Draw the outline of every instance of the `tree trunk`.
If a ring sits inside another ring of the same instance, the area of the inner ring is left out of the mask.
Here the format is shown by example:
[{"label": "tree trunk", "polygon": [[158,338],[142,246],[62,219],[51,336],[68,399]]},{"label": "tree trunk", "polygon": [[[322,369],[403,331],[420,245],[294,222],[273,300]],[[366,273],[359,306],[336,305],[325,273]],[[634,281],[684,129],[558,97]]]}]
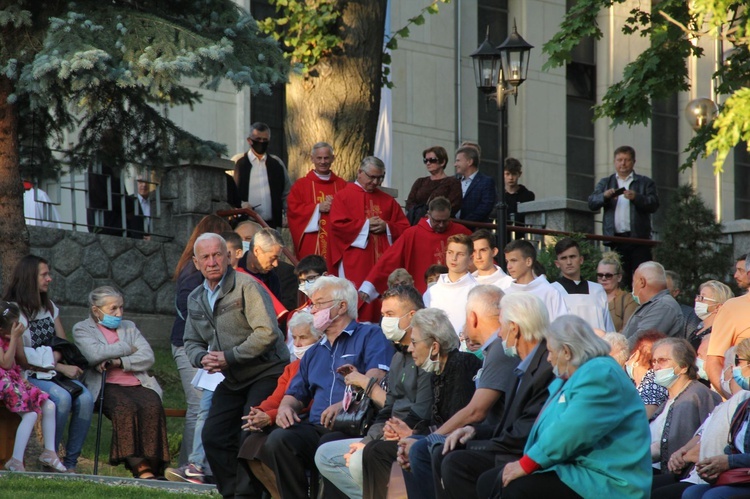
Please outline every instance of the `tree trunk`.
[{"label": "tree trunk", "polygon": [[380,88],[383,40],[387,0],[338,0],[338,10],[343,13],[339,19],[339,33],[343,41],[343,49],[321,60],[306,77],[292,73],[286,92],[287,109],[285,131],[287,141],[290,176],[295,179],[305,174],[311,167],[309,156],[312,145],[320,141],[327,141],[334,147],[336,158],[333,171],[347,180],[353,180],[362,159],[373,154],[380,103]]},{"label": "tree trunk", "polygon": [[13,82],[5,76],[0,76],[0,263],[2,270],[1,274],[3,287],[8,284],[13,271],[18,261],[29,252],[29,237],[23,213],[23,189],[19,166],[18,117],[16,106],[8,102],[8,96],[13,93]]}]

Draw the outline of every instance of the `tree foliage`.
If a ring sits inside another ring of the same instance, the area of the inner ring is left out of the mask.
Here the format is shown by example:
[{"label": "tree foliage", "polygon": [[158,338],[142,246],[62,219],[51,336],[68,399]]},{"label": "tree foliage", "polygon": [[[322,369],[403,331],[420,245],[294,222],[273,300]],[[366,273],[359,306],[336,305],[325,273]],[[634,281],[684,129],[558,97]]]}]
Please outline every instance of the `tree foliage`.
[{"label": "tree foliage", "polygon": [[[708,156],[716,151],[715,170],[720,171],[727,155],[737,142],[750,142],[750,90],[746,89],[750,67],[747,7],[749,0],[697,0],[690,2],[679,0],[663,0],[650,11],[635,7],[622,29],[624,34],[649,37],[650,46],[633,61],[626,65],[621,81],[611,86],[595,109],[596,118],[606,117],[612,120],[612,126],[647,124],[652,116],[652,102],[690,88],[686,61],[689,56],[704,57],[704,51],[694,42],[696,38],[705,37],[713,39],[719,37],[736,46],[713,77],[719,82],[718,92],[729,96],[721,107],[718,118],[698,131],[686,148],[689,155],[682,168],[690,167],[700,156]],[[543,51],[550,57],[544,68],[558,67],[570,61],[572,50],[586,37],[601,38],[602,34],[596,19],[601,10],[624,2],[624,0],[579,0],[567,13],[558,33],[544,45]]]},{"label": "tree foliage", "polygon": [[12,81],[12,93],[0,97],[15,105],[20,117],[19,134],[22,161],[25,166],[50,165],[54,159],[49,148],[68,149],[64,139],[75,129],[76,137],[71,154],[98,155],[104,138],[115,137],[118,143],[108,151],[121,153],[110,162],[128,161],[156,167],[186,159],[214,157],[225,152],[224,146],[188,133],[170,120],[166,112],[171,106],[186,105],[191,107],[201,101],[201,94],[187,87],[186,82],[197,82],[201,88],[216,90],[222,81],[229,81],[237,88],[249,87],[253,93],[270,92],[271,85],[286,80],[287,66],[275,41],[259,35],[255,20],[230,0],[161,0],[157,3],[131,0],[69,2],[48,0],[13,0],[0,9],[0,77]]},{"label": "tree foliage", "polygon": [[701,197],[688,185],[682,185],[675,193],[670,207],[667,211],[663,231],[663,241],[654,249],[654,256],[666,269],[676,271],[682,280],[683,295],[688,297],[696,295],[700,284],[710,279],[723,280],[732,263],[731,256],[731,245],[722,243],[723,235],[720,223],[716,223],[714,213],[705,204]]}]

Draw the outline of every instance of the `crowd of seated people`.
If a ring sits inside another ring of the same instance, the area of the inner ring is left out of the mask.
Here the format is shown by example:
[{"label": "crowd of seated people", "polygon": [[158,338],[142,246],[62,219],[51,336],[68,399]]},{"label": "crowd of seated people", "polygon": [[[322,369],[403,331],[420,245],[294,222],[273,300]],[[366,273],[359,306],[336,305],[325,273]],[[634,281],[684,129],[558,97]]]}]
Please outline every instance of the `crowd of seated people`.
[{"label": "crowd of seated people", "polygon": [[[687,332],[677,304],[667,290],[665,269],[656,262],[645,262],[633,273],[634,308],[614,282],[621,272],[616,257],[608,256],[599,263],[599,280],[607,291],[617,332],[594,330],[583,317],[550,309],[549,298],[519,284],[504,291],[492,284],[475,284],[461,300],[461,318],[454,303],[449,310],[427,307],[406,269],[395,269],[380,302],[381,323],[359,321],[361,300],[353,283],[323,265],[313,273],[307,262],[298,267],[300,307],[289,316],[275,311],[268,287],[232,268],[231,261],[241,259],[241,249],[220,222],[187,245],[176,274],[183,308],[185,368],[225,373],[232,383],[220,395],[240,393],[261,379],[264,389],[238,404],[243,415],[224,419],[238,471],[227,474],[227,450],[210,439],[222,410],[209,402],[205,410],[211,430],[193,435],[208,442],[200,462],[218,471],[217,488],[224,497],[329,498],[384,498],[399,491],[410,498],[623,497],[750,497],[750,335],[747,296],[734,297],[729,287],[714,279],[701,284],[693,308],[701,323]],[[86,364],[80,367],[53,346],[67,339],[54,304],[49,299],[49,263],[29,256],[20,263],[4,299],[19,303],[19,322],[27,331],[16,343],[16,362],[30,373],[29,381],[56,403],[58,446],[69,414],[73,413],[66,448],[55,468],[74,469],[87,428],[95,402],[113,423],[110,463],[126,465],[137,478],[161,478],[170,460],[160,386],[147,372],[154,362],[153,352],[133,322],[123,321],[124,297],[115,287],[101,286],[91,292],[89,316],[74,326],[73,336]],[[247,313],[245,298],[222,301],[236,281],[262,297],[253,313],[264,316],[262,338],[251,322],[235,346],[222,347],[222,315]],[[532,283],[546,278],[534,269],[535,255],[516,241],[505,252],[519,255],[512,273]],[[243,381],[236,371],[272,358],[274,369]],[[428,269],[427,282],[458,272],[455,259],[446,258],[449,267]],[[53,369],[79,387],[74,396],[44,375]],[[52,349],[52,369],[36,358],[45,345]],[[215,338],[196,344],[205,324],[211,324]],[[471,247],[467,238],[468,257],[460,272],[471,272]],[[272,228],[251,237],[270,238],[280,245]]]}]

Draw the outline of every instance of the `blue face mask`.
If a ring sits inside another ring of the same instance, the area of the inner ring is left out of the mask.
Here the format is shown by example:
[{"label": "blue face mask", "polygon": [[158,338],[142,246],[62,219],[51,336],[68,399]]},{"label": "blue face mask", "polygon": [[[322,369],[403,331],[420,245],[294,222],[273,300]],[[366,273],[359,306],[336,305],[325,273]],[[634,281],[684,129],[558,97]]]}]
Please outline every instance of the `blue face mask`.
[{"label": "blue face mask", "polygon": [[749,378],[744,377],[742,374],[742,367],[736,366],[732,371],[734,381],[744,390],[750,390],[750,383]]},{"label": "blue face mask", "polygon": [[244,241],[243,239],[242,244],[243,256],[250,248],[250,242],[248,241]]},{"label": "blue face mask", "polygon": [[517,349],[517,345],[509,346],[508,347],[507,342],[506,340],[502,340],[502,344],[504,351],[505,355],[509,357],[510,358],[518,357]]},{"label": "blue face mask", "polygon": [[113,316],[102,312],[103,316],[98,323],[107,328],[114,330],[120,326],[122,319],[121,317]]},{"label": "blue face mask", "polygon": [[698,358],[696,358],[696,366],[698,369],[698,375],[701,379],[708,380],[708,377],[706,372],[704,368],[704,359]]},{"label": "blue face mask", "polygon": [[640,301],[638,296],[631,292],[631,296],[632,296],[637,305],[640,305]]},{"label": "blue face mask", "polygon": [[660,369],[654,372],[654,382],[659,385],[665,388],[670,388],[679,377],[674,371],[674,368],[663,368],[665,369]]}]

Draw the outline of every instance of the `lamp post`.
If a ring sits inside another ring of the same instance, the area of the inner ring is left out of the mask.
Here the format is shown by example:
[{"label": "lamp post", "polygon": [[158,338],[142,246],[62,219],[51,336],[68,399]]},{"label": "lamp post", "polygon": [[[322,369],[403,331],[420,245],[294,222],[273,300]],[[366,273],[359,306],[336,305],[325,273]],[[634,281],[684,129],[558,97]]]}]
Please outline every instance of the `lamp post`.
[{"label": "lamp post", "polygon": [[514,103],[517,102],[518,88],[526,79],[528,70],[529,55],[533,46],[526,42],[517,31],[515,19],[512,32],[500,46],[493,47],[489,39],[489,26],[484,42],[469,56],[473,59],[476,87],[485,94],[488,102],[495,99],[498,111],[498,120],[501,138],[498,157],[498,174],[500,186],[500,197],[496,209],[498,222],[497,237],[497,245],[500,251],[499,261],[504,263],[504,248],[506,243],[507,231],[506,205],[504,201],[504,155],[506,148],[505,142],[503,106],[509,95],[514,95]]}]

